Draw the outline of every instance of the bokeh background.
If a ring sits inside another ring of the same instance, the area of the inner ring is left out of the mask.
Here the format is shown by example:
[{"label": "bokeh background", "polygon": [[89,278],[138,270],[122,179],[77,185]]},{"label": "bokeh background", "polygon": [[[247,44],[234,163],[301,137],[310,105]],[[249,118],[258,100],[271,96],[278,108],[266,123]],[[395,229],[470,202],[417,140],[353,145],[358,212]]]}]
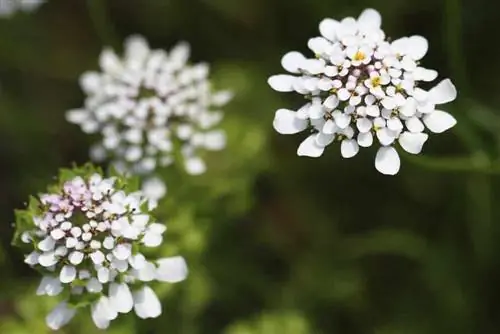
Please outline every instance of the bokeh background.
[{"label": "bokeh background", "polygon": [[[227,150],[207,155],[208,173],[194,178],[167,171],[163,175],[169,187],[168,197],[158,210],[169,226],[163,253],[185,255],[191,271],[187,282],[159,288],[164,308],[161,318],[142,322],[130,315],[113,322],[109,333],[228,334],[298,334],[321,333],[356,334],[489,334],[500,333],[500,202],[498,188],[500,169],[500,73],[498,27],[500,3],[493,0],[134,0],[49,0],[35,11],[0,18],[0,334],[49,333],[43,319],[57,299],[34,296],[39,277],[23,263],[23,254],[10,246],[14,208],[21,208],[29,195],[44,190],[59,168],[86,162],[92,139],[64,120],[64,111],[81,106],[84,98],[77,81],[81,72],[97,68],[98,54],[106,44],[120,51],[124,38],[132,34],[143,34],[153,47],[168,49],[181,39],[191,42],[194,61],[210,61],[215,87],[233,89],[237,97],[227,108],[223,126],[229,137]],[[333,144],[321,159],[298,158],[295,151],[303,136],[280,136],[271,126],[276,108],[300,106],[295,96],[273,92],[266,83],[268,75],[280,73],[280,57],[289,50],[305,51],[308,38],[318,35],[317,24],[325,17],[357,16],[367,6],[382,12],[384,30],[394,38],[418,33],[428,38],[431,46],[423,66],[440,70],[440,78],[451,77],[459,89],[459,98],[446,108],[458,118],[458,126],[444,134],[431,136],[421,156],[403,156],[401,173],[394,177],[383,176],[373,168],[375,152],[365,148],[352,160],[343,160]],[[98,333],[87,314],[82,314],[60,333]]]}]

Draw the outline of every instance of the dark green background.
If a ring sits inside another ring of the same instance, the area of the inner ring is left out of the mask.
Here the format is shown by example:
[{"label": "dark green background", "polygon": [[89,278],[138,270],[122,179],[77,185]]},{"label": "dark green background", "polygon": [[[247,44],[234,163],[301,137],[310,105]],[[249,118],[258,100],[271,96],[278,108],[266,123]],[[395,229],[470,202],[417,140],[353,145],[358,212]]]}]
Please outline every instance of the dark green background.
[{"label": "dark green background", "polygon": [[[227,150],[207,155],[209,172],[197,178],[165,171],[170,197],[159,209],[168,226],[165,254],[181,254],[187,257],[191,271],[188,281],[160,289],[165,309],[161,319],[138,321],[131,315],[112,323],[110,333],[160,333],[295,334],[318,333],[361,334],[476,334],[500,333],[500,243],[498,176],[500,172],[500,73],[499,2],[491,0],[370,0],[113,0],[50,0],[34,13],[17,15],[0,21],[0,255],[0,333],[45,333],[44,316],[55,301],[34,296],[38,276],[22,262],[22,253],[9,247],[14,209],[21,207],[30,194],[42,191],[61,167],[68,167],[72,162],[85,163],[91,139],[64,119],[65,110],[81,106],[84,97],[77,84],[81,72],[96,68],[99,51],[107,44],[120,50],[124,38],[135,33],[144,35],[153,47],[168,49],[181,39],[191,42],[194,61],[210,61],[216,87],[234,89],[237,98],[227,107],[223,126],[230,136]],[[318,23],[325,17],[357,16],[366,7],[376,8],[383,14],[383,29],[393,38],[419,33],[429,39],[430,49],[422,65],[439,70],[441,78],[450,77],[458,88],[459,98],[445,108],[459,120],[457,126],[447,133],[431,136],[420,156],[402,156],[402,169],[396,177],[383,176],[374,170],[374,150],[365,149],[351,161],[340,158],[339,148],[332,145],[321,159],[297,158],[295,151],[304,135],[280,136],[272,130],[274,111],[281,107],[295,108],[301,105],[297,96],[273,92],[265,82],[271,74],[280,73],[280,57],[289,50],[305,51],[308,38],[318,35]],[[66,328],[64,333],[95,333],[87,311]]]}]

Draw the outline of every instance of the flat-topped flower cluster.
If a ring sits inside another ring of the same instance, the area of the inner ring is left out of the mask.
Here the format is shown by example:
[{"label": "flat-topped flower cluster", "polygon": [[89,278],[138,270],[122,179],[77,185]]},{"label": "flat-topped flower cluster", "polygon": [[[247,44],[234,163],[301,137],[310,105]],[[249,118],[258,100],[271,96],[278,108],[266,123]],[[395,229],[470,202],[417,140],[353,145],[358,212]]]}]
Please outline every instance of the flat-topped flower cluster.
[{"label": "flat-topped flower cluster", "polygon": [[32,252],[26,256],[25,262],[42,273],[43,277],[36,294],[50,296],[63,295],[66,299],[47,316],[47,323],[50,328],[58,329],[71,320],[78,307],[90,306],[92,318],[97,327],[104,328],[121,313],[135,312],[139,318],[153,318],[161,315],[161,304],[153,290],[147,285],[151,282],[156,281],[173,283],[185,279],[188,271],[183,257],[174,257],[158,259],[149,259],[144,251],[161,245],[166,226],[156,223],[144,204],[145,200],[140,192],[126,193],[120,185],[122,181],[116,178],[104,178],[96,172],[88,177],[78,176],[64,182],[49,193],[40,195],[38,200],[31,204],[29,210],[21,212],[29,219],[22,225],[24,229],[20,235],[21,242],[32,247]]},{"label": "flat-topped flower cluster", "polygon": [[[180,43],[169,52],[151,49],[145,39],[139,36],[133,36],[126,39],[124,57],[120,58],[113,50],[107,48],[102,52],[99,61],[102,72],[88,72],[83,74],[80,81],[82,89],[87,95],[84,107],[68,111],[67,116],[68,121],[78,124],[85,133],[99,133],[103,137],[91,150],[91,157],[98,162],[110,157],[117,169],[143,175],[152,173],[159,167],[164,167],[174,163],[182,163],[189,174],[201,174],[207,169],[199,154],[203,150],[222,150],[226,144],[225,133],[221,130],[214,129],[223,118],[223,113],[219,109],[231,100],[232,94],[228,91],[213,92],[208,77],[210,68],[204,63],[193,65],[188,64],[190,50],[188,44]],[[175,161],[176,157],[180,157],[182,161]]]},{"label": "flat-topped flower cluster", "polygon": [[456,121],[449,113],[436,109],[437,105],[448,103],[456,98],[456,89],[449,79],[444,80],[428,91],[419,87],[420,83],[433,81],[438,77],[438,72],[420,66],[420,61],[428,51],[428,41],[420,36],[406,37],[390,42],[381,28],[381,18],[379,12],[368,8],[356,19],[349,17],[339,22],[332,19],[326,19],[321,22],[319,28],[321,36],[310,39],[307,46],[315,53],[315,58],[307,58],[297,51],[287,53],[282,59],[282,67],[294,75],[276,75],[269,78],[269,83],[273,89],[282,92],[296,92],[305,96],[310,101],[297,110],[280,109],[275,113],[274,128],[282,134],[292,134],[307,130],[311,133],[298,148],[298,156],[320,157],[327,146],[336,141],[340,142],[342,157],[349,158],[355,156],[361,147],[371,147],[376,139],[380,146],[375,161],[376,169],[385,174],[396,174],[400,167],[400,159],[394,147],[397,141],[405,151],[417,155],[428,138],[427,130],[440,134],[455,125]]}]

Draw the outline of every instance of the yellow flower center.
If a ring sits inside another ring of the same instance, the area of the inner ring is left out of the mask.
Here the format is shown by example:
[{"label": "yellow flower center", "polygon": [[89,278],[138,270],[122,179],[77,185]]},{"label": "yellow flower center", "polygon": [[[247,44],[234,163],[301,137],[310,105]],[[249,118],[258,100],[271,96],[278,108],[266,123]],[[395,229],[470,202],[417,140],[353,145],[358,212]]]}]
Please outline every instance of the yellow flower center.
[{"label": "yellow flower center", "polygon": [[354,60],[358,61],[362,61],[365,60],[366,56],[364,52],[358,51],[354,56]]},{"label": "yellow flower center", "polygon": [[377,87],[380,86],[381,82],[381,78],[378,76],[376,77],[375,77],[371,79],[371,84],[372,82],[373,87]]}]

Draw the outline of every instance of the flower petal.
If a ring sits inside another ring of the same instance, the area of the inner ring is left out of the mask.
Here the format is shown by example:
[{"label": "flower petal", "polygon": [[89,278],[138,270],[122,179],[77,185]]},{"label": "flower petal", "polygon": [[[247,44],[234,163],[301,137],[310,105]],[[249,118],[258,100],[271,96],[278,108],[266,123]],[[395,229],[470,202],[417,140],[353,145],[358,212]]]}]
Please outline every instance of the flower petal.
[{"label": "flower petal", "polygon": [[62,283],[70,283],[75,280],[77,273],[76,269],[74,266],[70,265],[66,265],[62,267],[59,278]]},{"label": "flower petal", "polygon": [[109,287],[109,302],[116,312],[121,313],[128,313],[133,309],[134,303],[132,294],[127,284],[123,283],[119,284],[115,283],[111,283]]},{"label": "flower petal", "polygon": [[157,261],[158,265],[156,272],[156,279],[159,281],[173,283],[179,282],[185,280],[188,274],[188,270],[186,262],[183,257],[179,256],[175,256],[177,257],[163,258]]},{"label": "flower petal", "polygon": [[335,137],[334,134],[327,134],[320,132],[321,133],[317,133],[316,140],[317,145],[321,147],[325,147],[332,143]]},{"label": "flower petal", "polygon": [[284,69],[289,72],[294,73],[299,73],[299,69],[301,68],[301,65],[306,58],[299,52],[295,51],[291,51],[284,55],[282,59],[281,58],[281,63]]},{"label": "flower petal", "polygon": [[423,145],[426,141],[428,139],[428,135],[424,133],[419,133],[403,132],[399,137],[399,142],[402,148],[409,153],[414,154],[418,154],[421,152]]},{"label": "flower petal", "polygon": [[63,287],[59,279],[54,277],[46,276],[44,276],[41,281],[37,289],[36,294],[38,295],[42,295],[55,296],[62,292],[63,291]]},{"label": "flower petal", "polygon": [[424,37],[416,35],[417,36],[413,36],[409,37],[407,45],[407,54],[414,60],[419,60],[423,58],[427,52],[428,50],[428,41]]},{"label": "flower petal", "polygon": [[394,147],[390,146],[380,147],[377,153],[375,160],[375,166],[377,170],[383,174],[388,175],[393,175],[397,174],[400,168],[400,159],[398,154]]},{"label": "flower petal", "polygon": [[376,134],[379,141],[384,147],[393,143],[395,139],[395,137],[392,132],[387,128],[385,127],[378,130],[377,130]]},{"label": "flower petal", "polygon": [[273,126],[276,131],[281,134],[294,134],[302,131],[306,129],[308,125],[308,121],[303,119],[298,118],[296,112],[290,110],[284,109],[280,109],[276,111],[275,117],[273,122]]},{"label": "flower petal", "polygon": [[373,143],[373,136],[371,132],[367,132],[367,133],[359,133],[357,139],[359,146],[364,147],[370,147]]},{"label": "flower petal", "polygon": [[428,82],[432,81],[436,79],[438,75],[438,72],[434,70],[428,69],[421,67],[417,67],[413,73],[413,79],[417,81],[424,81]]},{"label": "flower petal", "polygon": [[418,117],[415,116],[410,118],[405,122],[407,128],[410,132],[417,133],[423,132],[425,128],[423,123],[422,122]]},{"label": "flower petal", "polygon": [[91,306],[91,316],[93,320],[95,325],[100,329],[106,329],[109,325],[110,321],[115,319],[117,317],[117,313],[112,307],[108,298],[108,297],[103,296]]},{"label": "flower petal", "polygon": [[68,307],[67,302],[61,302],[48,314],[46,318],[46,322],[47,326],[53,330],[57,330],[67,324],[72,319],[76,312],[76,309]]},{"label": "flower petal", "polygon": [[353,139],[347,139],[342,141],[341,146],[341,153],[342,157],[347,158],[351,158],[355,156],[358,152],[359,151],[359,147],[357,141]]},{"label": "flower petal", "polygon": [[316,141],[316,134],[312,134],[301,143],[298,148],[297,152],[298,156],[318,157],[322,155],[324,151],[325,148],[318,145]]},{"label": "flower petal", "polygon": [[439,110],[434,110],[433,112],[427,115],[423,119],[424,123],[429,130],[435,133],[441,133],[453,127],[456,123],[456,119],[450,114],[446,112]]},{"label": "flower petal", "polygon": [[198,175],[203,174],[206,170],[206,166],[204,162],[201,158],[197,157],[190,157],[185,160],[185,168],[187,173],[191,175]]},{"label": "flower petal", "polygon": [[331,41],[336,41],[336,30],[339,24],[339,22],[335,20],[330,18],[325,18],[327,19],[322,20],[319,25],[319,30],[322,36],[330,40]]},{"label": "flower petal", "polygon": [[456,88],[453,84],[450,79],[446,79],[442,81],[428,92],[429,96],[429,100],[434,104],[444,104],[455,100],[457,96],[457,92]]},{"label": "flower petal", "polygon": [[377,29],[381,27],[382,19],[380,13],[374,9],[365,9],[360,15],[358,19],[358,23],[362,29]]},{"label": "flower petal", "polygon": [[133,294],[134,302],[134,309],[138,317],[142,319],[155,318],[161,315],[162,310],[160,301],[152,289],[148,286],[144,286],[143,288]]},{"label": "flower petal", "polygon": [[268,80],[268,84],[275,90],[279,92],[291,92],[295,89],[293,89],[294,82],[298,79],[294,76],[288,75],[273,75],[275,76],[271,76]]}]

